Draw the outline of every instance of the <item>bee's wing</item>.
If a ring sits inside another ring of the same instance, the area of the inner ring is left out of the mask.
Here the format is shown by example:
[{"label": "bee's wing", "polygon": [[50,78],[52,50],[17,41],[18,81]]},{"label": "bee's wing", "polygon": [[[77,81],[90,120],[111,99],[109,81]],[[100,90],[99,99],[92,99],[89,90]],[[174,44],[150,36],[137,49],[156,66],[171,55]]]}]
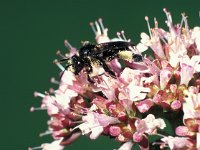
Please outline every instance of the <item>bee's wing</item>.
[{"label": "bee's wing", "polygon": [[126,48],[130,46],[132,47],[135,46],[132,42],[120,41],[113,41],[115,42],[110,42],[98,44],[97,43],[96,47],[102,47],[100,48],[106,50],[111,49],[121,49]]},{"label": "bee's wing", "polygon": [[93,51],[94,56],[96,54],[98,54],[103,53],[109,51],[116,51],[125,50],[129,50],[129,46],[134,47],[132,46],[136,46],[131,42],[121,41],[117,41],[113,42],[110,42],[97,44],[95,47],[95,51]]}]

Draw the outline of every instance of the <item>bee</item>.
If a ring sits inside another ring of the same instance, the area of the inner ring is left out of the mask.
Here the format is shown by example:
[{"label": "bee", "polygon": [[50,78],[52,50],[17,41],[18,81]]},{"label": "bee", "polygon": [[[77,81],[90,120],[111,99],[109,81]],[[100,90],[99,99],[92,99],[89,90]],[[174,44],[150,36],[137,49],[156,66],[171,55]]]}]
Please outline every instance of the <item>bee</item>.
[{"label": "bee", "polygon": [[132,42],[122,41],[114,41],[116,42],[111,42],[96,44],[92,44],[88,42],[85,42],[81,48],[79,49],[78,53],[74,55],[70,58],[64,58],[60,60],[59,61],[59,62],[68,61],[68,65],[66,65],[65,70],[67,70],[70,66],[72,71],[75,75],[77,75],[84,69],[88,76],[89,81],[91,81],[90,76],[89,76],[93,71],[94,64],[101,66],[104,70],[106,72],[111,76],[115,78],[116,77],[114,72],[108,67],[107,62],[109,62],[116,58],[130,61],[141,62],[143,59],[142,55],[133,53],[134,52],[130,49],[135,46]]}]

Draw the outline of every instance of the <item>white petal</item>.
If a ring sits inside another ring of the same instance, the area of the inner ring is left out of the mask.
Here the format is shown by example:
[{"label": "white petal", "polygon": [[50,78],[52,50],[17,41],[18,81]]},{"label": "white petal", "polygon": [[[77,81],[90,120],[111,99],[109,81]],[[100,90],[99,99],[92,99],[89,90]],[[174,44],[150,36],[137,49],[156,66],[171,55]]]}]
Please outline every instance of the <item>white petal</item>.
[{"label": "white petal", "polygon": [[117,150],[131,150],[132,149],[133,143],[132,141],[129,141],[125,143]]},{"label": "white petal", "polygon": [[148,48],[148,47],[141,43],[139,43],[139,45],[138,43],[136,47],[138,51],[139,49],[139,53],[140,51],[141,53],[147,50]]}]

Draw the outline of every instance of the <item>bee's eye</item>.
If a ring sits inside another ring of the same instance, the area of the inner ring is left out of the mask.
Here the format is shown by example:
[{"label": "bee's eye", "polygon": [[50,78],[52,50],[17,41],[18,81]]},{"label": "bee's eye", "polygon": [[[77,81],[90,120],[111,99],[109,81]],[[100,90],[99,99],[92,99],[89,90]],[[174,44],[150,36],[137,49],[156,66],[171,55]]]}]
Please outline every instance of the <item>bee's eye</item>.
[{"label": "bee's eye", "polygon": [[79,54],[81,56],[88,56],[89,55],[91,50],[89,48],[85,47],[84,47],[80,49]]},{"label": "bee's eye", "polygon": [[84,49],[84,50],[83,54],[86,55],[90,54],[89,53],[89,50],[88,49]]},{"label": "bee's eye", "polygon": [[136,62],[141,62],[143,59],[142,55],[138,54],[134,54],[133,56],[133,60]]}]

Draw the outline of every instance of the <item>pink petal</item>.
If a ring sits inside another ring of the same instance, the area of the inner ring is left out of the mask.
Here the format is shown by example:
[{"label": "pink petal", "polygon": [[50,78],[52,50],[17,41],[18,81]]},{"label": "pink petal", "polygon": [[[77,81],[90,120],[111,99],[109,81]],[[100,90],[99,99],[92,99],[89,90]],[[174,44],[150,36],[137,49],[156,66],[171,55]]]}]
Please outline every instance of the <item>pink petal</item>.
[{"label": "pink petal", "polygon": [[142,113],[147,112],[153,105],[154,104],[152,100],[151,99],[148,99],[140,101],[136,104],[137,109]]},{"label": "pink petal", "polygon": [[192,79],[194,72],[194,68],[191,66],[184,63],[182,63],[181,66],[181,75],[180,73],[181,77],[181,81],[180,84],[183,84],[188,85],[189,81]]},{"label": "pink petal", "polygon": [[168,83],[171,78],[172,74],[172,71],[171,73],[170,69],[166,68],[166,69],[161,70],[160,75],[160,85],[161,89],[164,89]]}]

